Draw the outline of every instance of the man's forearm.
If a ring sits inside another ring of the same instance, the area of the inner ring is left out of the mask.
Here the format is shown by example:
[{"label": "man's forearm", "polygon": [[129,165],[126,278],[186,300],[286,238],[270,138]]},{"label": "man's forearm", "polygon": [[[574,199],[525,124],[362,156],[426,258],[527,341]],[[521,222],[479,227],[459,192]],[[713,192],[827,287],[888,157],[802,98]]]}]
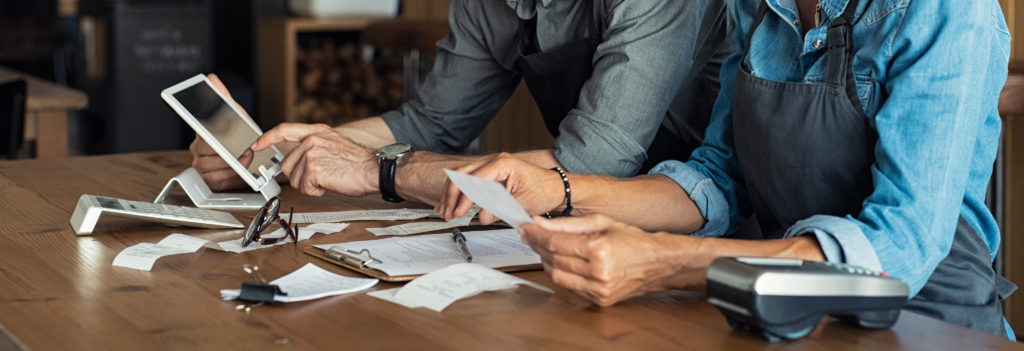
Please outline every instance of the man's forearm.
[{"label": "man's forearm", "polygon": [[414,151],[396,170],[396,190],[401,198],[434,206],[440,201],[447,177],[442,170],[446,169],[454,169],[473,161],[481,156],[466,156],[438,154],[426,151]]},{"label": "man's forearm", "polygon": [[359,144],[374,149],[378,149],[381,147],[395,142],[395,138],[390,129],[380,116],[361,119],[335,127],[334,129]]},{"label": "man's forearm", "polygon": [[[455,169],[488,156],[469,156],[440,154],[427,151],[416,151],[396,170],[396,191],[405,199],[435,206],[441,199],[447,179],[442,169]],[[550,150],[533,150],[517,153],[516,156],[541,167],[549,168],[561,166]]]}]

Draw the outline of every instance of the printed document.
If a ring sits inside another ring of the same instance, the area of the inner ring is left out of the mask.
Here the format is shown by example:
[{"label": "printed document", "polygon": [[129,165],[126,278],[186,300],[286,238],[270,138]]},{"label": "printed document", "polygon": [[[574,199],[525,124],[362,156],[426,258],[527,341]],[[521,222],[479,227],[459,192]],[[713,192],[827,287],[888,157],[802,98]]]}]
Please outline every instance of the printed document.
[{"label": "printed document", "polygon": [[435,214],[432,209],[388,209],[384,210],[363,210],[324,212],[294,213],[293,223],[343,222],[360,221],[385,221],[412,220],[424,218]]},{"label": "printed document", "polygon": [[[405,237],[392,237],[381,239],[333,244],[314,245],[324,251],[336,246],[355,252],[365,249],[380,262],[371,262],[366,265],[392,276],[417,275],[431,272],[454,264],[466,262],[466,258],[459,245],[454,241],[451,233],[442,233]],[[473,257],[473,262],[492,268],[536,264],[540,264],[540,258],[528,245],[524,244],[514,229],[501,229],[496,230],[464,232],[468,248]]]}]

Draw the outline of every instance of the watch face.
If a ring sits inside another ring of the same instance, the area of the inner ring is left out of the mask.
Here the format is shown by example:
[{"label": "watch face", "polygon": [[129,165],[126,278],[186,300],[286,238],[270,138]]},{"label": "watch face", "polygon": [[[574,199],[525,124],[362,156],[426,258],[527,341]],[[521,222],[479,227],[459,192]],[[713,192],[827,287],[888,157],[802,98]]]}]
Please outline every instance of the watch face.
[{"label": "watch face", "polygon": [[409,144],[399,143],[394,143],[382,147],[379,152],[384,155],[396,155],[401,154],[407,152],[411,150],[411,146]]}]

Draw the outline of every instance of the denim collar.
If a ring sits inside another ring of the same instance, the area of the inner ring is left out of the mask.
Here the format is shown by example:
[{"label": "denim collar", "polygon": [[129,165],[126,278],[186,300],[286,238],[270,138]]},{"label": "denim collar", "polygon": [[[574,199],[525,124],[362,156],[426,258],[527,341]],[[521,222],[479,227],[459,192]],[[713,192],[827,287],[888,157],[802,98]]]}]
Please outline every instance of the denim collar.
[{"label": "denim collar", "polygon": [[[828,19],[836,18],[841,15],[845,8],[849,4],[850,0],[818,0],[822,7],[822,10]],[[798,12],[796,2],[795,0],[767,0],[769,6],[781,15],[788,17],[789,16],[798,16]],[[859,12],[855,12],[855,18],[858,17]],[[517,0],[507,0],[511,3]],[[866,1],[861,1],[862,6]]]},{"label": "denim collar", "polygon": [[541,7],[548,7],[555,0],[506,0],[507,5],[516,11],[517,16],[522,19],[529,19],[534,17],[536,13],[537,2],[539,2]]}]

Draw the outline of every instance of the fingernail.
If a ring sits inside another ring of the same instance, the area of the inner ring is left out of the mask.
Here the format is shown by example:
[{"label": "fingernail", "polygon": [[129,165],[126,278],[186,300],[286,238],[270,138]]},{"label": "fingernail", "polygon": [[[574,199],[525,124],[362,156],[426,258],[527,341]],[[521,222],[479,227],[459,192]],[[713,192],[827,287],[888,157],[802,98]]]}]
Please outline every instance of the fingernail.
[{"label": "fingernail", "polygon": [[251,150],[254,150],[256,148],[257,144],[255,141],[254,143],[249,146],[250,151]]},{"label": "fingernail", "polygon": [[520,227],[516,228],[518,234],[521,235],[525,235],[525,231],[521,225]]}]

